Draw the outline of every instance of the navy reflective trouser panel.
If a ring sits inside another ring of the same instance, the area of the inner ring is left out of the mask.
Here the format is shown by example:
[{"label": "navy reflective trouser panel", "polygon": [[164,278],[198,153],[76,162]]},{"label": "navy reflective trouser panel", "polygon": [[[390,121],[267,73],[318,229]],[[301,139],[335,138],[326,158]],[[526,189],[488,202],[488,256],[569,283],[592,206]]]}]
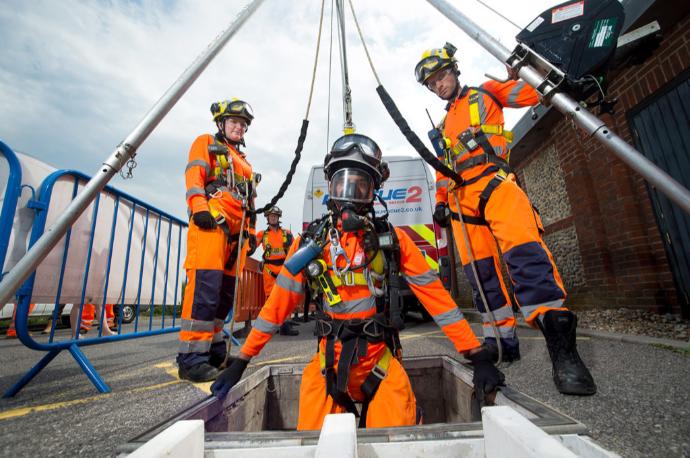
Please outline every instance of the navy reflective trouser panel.
[{"label": "navy reflective trouser panel", "polygon": [[[499,335],[497,337],[491,324],[492,318],[486,311],[480,295],[464,241],[464,235],[459,221],[453,220],[453,233],[465,272],[473,289],[473,302],[482,315],[484,324],[483,329],[485,338],[502,338],[510,349],[512,340],[516,342],[516,322],[509,297],[500,269],[499,247],[506,262],[516,301],[526,321],[532,325],[535,318],[549,309],[562,308],[566,294],[560,276],[549,252],[541,237],[543,231],[540,220],[524,191],[517,186],[514,177],[510,176],[493,190],[486,204],[484,215],[487,225],[466,224],[466,229],[480,280],[489,308],[493,313]],[[459,193],[460,205],[463,214],[475,217],[479,216],[478,204],[480,196],[491,176],[461,189]],[[451,208],[455,206],[451,198]]]},{"label": "navy reflective trouser panel", "polygon": [[224,359],[226,354],[226,345],[222,337],[222,331],[225,319],[231,309],[235,284],[235,276],[226,275],[220,270],[188,269],[187,274],[189,282],[186,287],[182,313],[180,337],[180,346],[177,360],[179,365],[189,367],[208,361],[211,355],[217,358]]}]

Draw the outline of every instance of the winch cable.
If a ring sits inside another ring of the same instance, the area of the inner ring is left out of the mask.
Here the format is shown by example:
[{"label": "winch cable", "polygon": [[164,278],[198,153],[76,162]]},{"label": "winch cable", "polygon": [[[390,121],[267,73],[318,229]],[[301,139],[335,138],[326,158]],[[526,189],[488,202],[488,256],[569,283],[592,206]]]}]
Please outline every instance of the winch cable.
[{"label": "winch cable", "polygon": [[274,206],[282,198],[291,182],[298,164],[301,158],[301,154],[309,125],[309,113],[312,100],[319,54],[322,29],[324,12],[324,6],[325,0],[322,0],[319,25],[314,63],[311,82],[305,116],[302,123],[296,149],[295,148],[294,157],[287,175],[284,181],[281,185],[277,194],[271,199],[269,203],[262,207],[251,212],[257,214],[263,213]]},{"label": "winch cable", "polygon": [[411,129],[394,102],[383,86],[375,69],[358,22],[351,0],[348,0],[355,24],[366,55],[373,74],[378,84],[376,91],[381,99],[388,112],[407,140],[424,160],[436,170],[443,175],[455,181],[459,184],[463,184],[463,179],[454,171],[448,167],[426,148],[423,143],[419,138]]},{"label": "winch cable", "polygon": [[330,145],[330,124],[331,102],[331,94],[332,72],[332,61],[333,39],[333,19],[334,1],[336,0],[331,0],[330,32],[329,56],[328,79],[328,92],[327,115],[326,144],[325,151],[329,151]]},{"label": "winch cable", "polygon": [[349,82],[349,75],[347,61],[346,36],[345,33],[345,16],[342,0],[335,0],[338,18],[339,32],[339,43],[342,83],[343,103],[343,113],[344,117],[343,132],[346,135],[354,133],[355,129],[352,119],[352,94]]},{"label": "winch cable", "polygon": [[[376,72],[355,13],[352,0],[348,0],[355,24],[372,72],[378,84],[376,90],[389,114],[408,141],[426,162],[442,174],[455,182],[454,189],[461,187],[464,180],[454,171],[448,167],[426,148],[420,139],[410,128],[392,99],[383,86]],[[503,350],[493,311],[489,307],[476,264],[469,245],[469,239],[464,222],[461,218],[460,222],[474,277],[486,312],[489,316],[498,349],[498,358],[497,367],[501,367]],[[459,215],[462,219],[462,213],[456,193],[453,189],[452,194],[455,200]]]},{"label": "winch cable", "polygon": [[481,0],[475,0],[483,6],[488,9],[501,18],[512,25],[519,30],[520,30],[524,29],[518,25],[505,16],[503,15],[492,7]]}]

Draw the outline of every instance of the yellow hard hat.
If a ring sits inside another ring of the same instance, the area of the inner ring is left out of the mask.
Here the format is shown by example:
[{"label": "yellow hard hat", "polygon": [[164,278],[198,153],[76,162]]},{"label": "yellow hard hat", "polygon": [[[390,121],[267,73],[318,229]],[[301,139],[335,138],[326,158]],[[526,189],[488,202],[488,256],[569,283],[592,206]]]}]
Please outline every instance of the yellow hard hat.
[{"label": "yellow hard hat", "polygon": [[418,82],[424,85],[429,77],[433,74],[452,65],[456,64],[457,60],[454,56],[457,48],[450,43],[446,43],[443,48],[437,48],[426,50],[422,55],[421,60],[415,65],[415,76]]},{"label": "yellow hard hat", "polygon": [[213,116],[213,120],[216,121],[225,117],[239,117],[245,119],[249,126],[254,118],[253,110],[247,102],[234,98],[233,99],[216,102],[212,104],[210,109]]}]

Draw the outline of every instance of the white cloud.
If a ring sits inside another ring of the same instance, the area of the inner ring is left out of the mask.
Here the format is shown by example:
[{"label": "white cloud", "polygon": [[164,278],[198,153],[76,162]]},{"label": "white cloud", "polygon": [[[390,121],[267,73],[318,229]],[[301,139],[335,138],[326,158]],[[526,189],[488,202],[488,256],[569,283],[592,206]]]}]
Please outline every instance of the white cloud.
[{"label": "white cloud", "polygon": [[[11,146],[61,168],[75,168],[90,175],[194,59],[230,23],[246,2],[227,1],[112,1],[84,2],[76,0],[23,2],[7,0],[0,12],[0,91],[0,138]],[[266,0],[165,118],[139,150],[134,181],[115,180],[110,184],[183,218],[185,214],[183,173],[189,146],[197,135],[214,130],[208,109],[212,101],[235,96],[250,101],[257,116],[246,137],[249,160],[264,177],[257,202],[261,205],[274,195],[288,170],[306,108],[314,56],[320,2]],[[458,47],[463,82],[476,84],[484,80],[484,71],[502,75],[502,65],[426,2],[412,0],[353,1],[379,77],[415,131],[425,139],[429,124],[424,108],[428,108],[435,120],[441,118],[444,104],[414,81],[413,68],[423,50],[450,41]],[[337,48],[333,50],[330,127],[327,133],[329,20],[326,16],[308,135],[294,182],[280,204],[284,210],[284,224],[300,229],[304,188],[310,166],[322,162],[328,140],[334,141],[343,126],[340,72]],[[374,90],[376,86],[347,7],[347,47],[354,118],[358,131],[372,136],[387,154],[414,154],[384,110]],[[465,0],[454,4],[510,49],[517,30],[474,1]],[[489,0],[490,4],[522,26],[555,1],[524,2]],[[519,114],[506,114],[509,126],[518,120]]]}]

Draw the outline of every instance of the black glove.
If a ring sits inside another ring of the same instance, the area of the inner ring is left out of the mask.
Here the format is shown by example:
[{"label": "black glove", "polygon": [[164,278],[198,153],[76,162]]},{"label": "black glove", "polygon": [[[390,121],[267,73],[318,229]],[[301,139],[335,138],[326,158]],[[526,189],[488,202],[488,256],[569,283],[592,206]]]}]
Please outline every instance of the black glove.
[{"label": "black glove", "polygon": [[224,398],[232,387],[240,380],[249,362],[249,361],[238,358],[229,358],[228,365],[220,374],[211,386],[211,390],[214,396],[220,399]]},{"label": "black glove", "polygon": [[209,230],[216,228],[216,222],[215,220],[209,211],[200,211],[192,215],[192,218],[196,226],[202,229]]},{"label": "black glove", "polygon": [[257,245],[257,240],[255,235],[251,233],[248,237],[248,241],[249,249],[247,255],[250,256],[256,251]]},{"label": "black glove", "polygon": [[444,203],[438,203],[435,208],[433,215],[433,220],[442,227],[445,228],[449,226],[450,220],[449,222],[450,212],[448,206]]},{"label": "black glove", "polygon": [[505,377],[503,373],[495,367],[491,354],[484,349],[479,352],[466,357],[471,361],[474,368],[473,375],[473,381],[476,396],[481,406],[485,405],[485,395],[496,391],[499,386],[505,386]]}]

